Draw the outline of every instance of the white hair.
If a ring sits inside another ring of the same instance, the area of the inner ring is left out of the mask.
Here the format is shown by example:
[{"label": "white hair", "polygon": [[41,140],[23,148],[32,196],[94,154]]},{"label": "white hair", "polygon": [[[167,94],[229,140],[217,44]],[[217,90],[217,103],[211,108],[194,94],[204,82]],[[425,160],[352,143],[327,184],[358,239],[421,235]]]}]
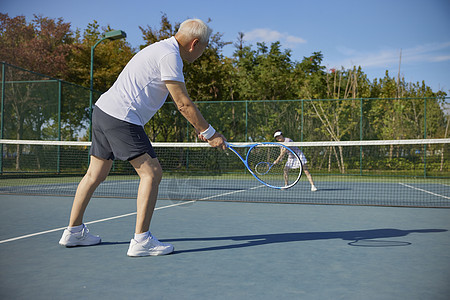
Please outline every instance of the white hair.
[{"label": "white hair", "polygon": [[201,20],[199,19],[188,19],[181,23],[181,24],[177,34],[181,34],[191,38],[198,38],[200,42],[204,43],[208,43],[212,30],[208,25]]}]

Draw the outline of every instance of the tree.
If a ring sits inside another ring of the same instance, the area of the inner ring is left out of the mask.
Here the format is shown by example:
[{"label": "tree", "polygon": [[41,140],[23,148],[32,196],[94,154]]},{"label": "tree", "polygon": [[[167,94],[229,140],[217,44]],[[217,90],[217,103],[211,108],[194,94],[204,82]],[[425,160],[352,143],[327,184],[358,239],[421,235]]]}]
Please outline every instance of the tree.
[{"label": "tree", "polygon": [[294,118],[299,119],[292,104],[287,102],[279,103],[259,100],[282,100],[293,99],[295,95],[293,86],[295,81],[294,72],[295,63],[291,59],[291,50],[281,50],[281,42],[274,42],[269,46],[264,43],[257,43],[256,50],[244,44],[244,36],[241,32],[238,36],[238,40],[235,44],[236,50],[233,55],[234,60],[232,62],[235,69],[233,76],[233,99],[246,100],[254,100],[248,104],[249,139],[254,140],[271,140],[273,132],[276,128],[282,127],[287,129],[286,133],[298,131],[300,123],[292,123],[280,124],[280,121]]},{"label": "tree", "polygon": [[178,30],[181,23],[175,23],[173,26],[170,22],[166,14],[162,14],[160,24],[160,29],[154,29],[150,26],[147,25],[147,28],[139,26],[140,29],[143,35],[143,39],[147,42],[145,44],[140,46],[140,50],[147,46],[154,43],[171,37],[175,35]]},{"label": "tree", "polygon": [[[24,16],[11,18],[6,14],[0,14],[0,55],[5,62],[55,77],[64,77],[67,73],[67,58],[70,52],[73,41],[69,23],[64,23],[62,19],[55,20],[36,15],[31,23],[27,23]],[[7,90],[5,86],[6,99],[4,108],[8,113],[7,117],[10,130],[15,132],[14,138],[18,139],[29,138],[38,139],[42,137],[42,125],[50,119],[56,120],[57,110],[47,102],[42,100],[55,99],[49,93],[48,84],[42,81],[50,78],[30,73],[18,68],[7,68],[6,78],[15,83],[9,84]],[[17,146],[16,169],[20,169],[21,146]]]},{"label": "tree", "polygon": [[[95,48],[94,57],[94,74],[93,83],[94,89],[103,92],[110,88],[113,84],[122,70],[135,53],[131,46],[123,39],[113,41],[105,40]],[[70,69],[69,76],[71,82],[90,88],[90,75],[91,53],[91,48],[96,42],[102,38],[102,33],[114,30],[109,26],[103,27],[100,31],[100,25],[94,19],[93,23],[88,24],[82,35],[78,31],[76,34],[76,41],[74,44],[73,51],[71,52],[69,65]]]},{"label": "tree", "polygon": [[36,72],[58,78],[64,78],[67,73],[67,60],[73,45],[73,34],[70,29],[70,23],[65,23],[61,17],[57,20],[35,15],[33,20],[28,24],[24,16],[19,16],[11,18],[6,14],[0,13],[0,57],[5,61],[11,64]]}]

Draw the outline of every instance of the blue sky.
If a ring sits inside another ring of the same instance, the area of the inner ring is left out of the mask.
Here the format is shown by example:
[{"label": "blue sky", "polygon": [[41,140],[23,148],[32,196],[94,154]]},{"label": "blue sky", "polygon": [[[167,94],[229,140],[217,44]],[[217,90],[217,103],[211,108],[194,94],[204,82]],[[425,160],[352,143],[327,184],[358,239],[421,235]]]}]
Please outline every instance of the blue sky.
[{"label": "blue sky", "polygon": [[[383,77],[387,69],[393,77],[398,74],[400,51],[402,52],[401,71],[407,82],[424,81],[436,91],[440,88],[450,94],[450,0],[291,0],[263,1],[229,0],[225,1],[203,0],[196,1],[168,0],[157,1],[147,0],[118,1],[114,0],[78,0],[74,1],[52,0],[5,0],[0,2],[0,11],[11,16],[24,15],[30,22],[35,13],[52,18],[61,18],[72,24],[72,29],[85,29],[87,25],[95,20],[102,26],[110,25],[114,29],[124,30],[127,34],[127,41],[135,48],[144,43],[139,26],[158,28],[162,13],[166,13],[171,23],[180,22],[187,18],[211,19],[210,25],[214,31],[222,33],[225,41],[235,42],[239,31],[245,33],[246,45],[253,45],[263,41],[269,44],[279,40],[284,48],[292,49],[292,59],[298,61],[316,51],[321,51],[324,56],[323,64],[330,68],[350,67],[360,65],[371,80]],[[234,50],[233,45],[224,48],[225,56],[231,56]]]}]

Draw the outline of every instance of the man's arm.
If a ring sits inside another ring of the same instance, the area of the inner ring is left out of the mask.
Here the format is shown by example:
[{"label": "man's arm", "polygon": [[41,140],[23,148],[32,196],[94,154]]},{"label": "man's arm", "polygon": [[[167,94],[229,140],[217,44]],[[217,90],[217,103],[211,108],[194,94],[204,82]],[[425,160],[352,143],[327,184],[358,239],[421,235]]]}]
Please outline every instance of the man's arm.
[{"label": "man's arm", "polygon": [[[185,84],[183,82],[171,81],[165,81],[166,85],[171,96],[181,114],[192,124],[198,133],[203,132],[209,128],[209,124],[204,118],[200,112],[197,107],[190,98],[187,91]],[[225,139],[220,133],[216,132],[209,140],[207,140],[210,145],[214,147],[220,147],[226,150]]]}]

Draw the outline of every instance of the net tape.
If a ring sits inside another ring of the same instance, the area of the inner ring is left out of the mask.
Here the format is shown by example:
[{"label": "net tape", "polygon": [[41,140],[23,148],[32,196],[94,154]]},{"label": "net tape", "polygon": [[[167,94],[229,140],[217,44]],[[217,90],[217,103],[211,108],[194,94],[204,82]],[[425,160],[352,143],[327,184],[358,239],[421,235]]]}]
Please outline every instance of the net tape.
[{"label": "net tape", "polygon": [[[445,144],[450,143],[450,138],[441,138],[439,139],[417,139],[395,140],[374,140],[352,141],[328,141],[306,142],[301,142],[279,143],[287,146],[306,147],[331,146],[368,146],[391,145],[417,145],[440,144]],[[64,141],[22,140],[0,139],[0,144],[9,144],[32,145],[78,146],[90,146],[92,142],[80,141]],[[151,145],[157,147],[183,148],[190,147],[211,147],[207,142],[177,142],[173,143],[167,142],[156,142]],[[241,146],[252,145],[256,143],[242,142],[232,143]]]}]

